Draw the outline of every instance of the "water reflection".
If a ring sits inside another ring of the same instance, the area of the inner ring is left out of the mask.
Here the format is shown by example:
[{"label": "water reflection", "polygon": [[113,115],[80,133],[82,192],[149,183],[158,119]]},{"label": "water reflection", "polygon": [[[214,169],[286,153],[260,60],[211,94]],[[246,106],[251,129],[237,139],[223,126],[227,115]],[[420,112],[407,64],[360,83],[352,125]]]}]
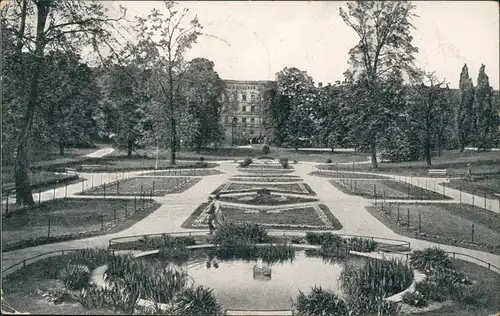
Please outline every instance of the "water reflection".
[{"label": "water reflection", "polygon": [[[320,285],[325,289],[340,292],[340,284],[339,279],[342,268],[342,260],[330,260],[326,262],[324,258],[308,255],[303,251],[297,251],[294,260],[267,265],[272,270],[270,278],[255,277],[254,269],[259,263],[253,260],[225,260],[218,262],[219,269],[208,269],[208,260],[191,260],[186,267],[188,272],[194,281],[198,284],[213,288],[219,302],[223,309],[256,309],[260,310],[283,309],[293,309],[292,304],[298,294],[299,289],[307,293],[315,285]],[[214,264],[212,259],[210,266]]]}]

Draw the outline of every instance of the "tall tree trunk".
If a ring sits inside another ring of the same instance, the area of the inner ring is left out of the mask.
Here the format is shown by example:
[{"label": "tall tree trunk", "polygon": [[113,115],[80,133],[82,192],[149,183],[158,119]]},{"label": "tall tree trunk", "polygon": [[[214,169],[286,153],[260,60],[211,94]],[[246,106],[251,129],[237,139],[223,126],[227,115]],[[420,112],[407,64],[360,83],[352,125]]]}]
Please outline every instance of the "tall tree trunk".
[{"label": "tall tree trunk", "polygon": [[431,167],[431,148],[430,135],[427,135],[425,142],[425,154],[427,166]]},{"label": "tall tree trunk", "polygon": [[65,154],[65,145],[63,141],[61,140],[60,139],[58,146],[59,144],[59,154],[60,156],[64,156]]},{"label": "tall tree trunk", "polygon": [[26,107],[26,112],[22,120],[22,125],[18,140],[16,154],[15,176],[16,196],[16,204],[30,205],[34,204],[29,176],[29,166],[28,153],[29,151],[28,140],[33,121],[34,112],[37,104],[38,94],[39,79],[43,62],[43,58],[45,43],[44,33],[47,17],[49,13],[50,1],[41,1],[37,3],[37,30],[35,50],[30,82],[30,88],[28,96],[28,101]]},{"label": "tall tree trunk", "polygon": [[378,168],[377,154],[376,145],[376,138],[373,139],[371,146],[371,162],[372,166],[376,171]]},{"label": "tall tree trunk", "polygon": [[127,157],[132,157],[133,147],[133,142],[132,140],[128,140],[127,145]]},{"label": "tall tree trunk", "polygon": [[[171,119],[171,126],[172,132],[170,145],[171,149],[170,163],[173,165],[177,164],[176,163],[176,159],[177,141],[177,137],[176,122],[175,117],[174,119],[172,114],[170,121]],[[171,106],[171,110],[173,114],[173,106]]]}]

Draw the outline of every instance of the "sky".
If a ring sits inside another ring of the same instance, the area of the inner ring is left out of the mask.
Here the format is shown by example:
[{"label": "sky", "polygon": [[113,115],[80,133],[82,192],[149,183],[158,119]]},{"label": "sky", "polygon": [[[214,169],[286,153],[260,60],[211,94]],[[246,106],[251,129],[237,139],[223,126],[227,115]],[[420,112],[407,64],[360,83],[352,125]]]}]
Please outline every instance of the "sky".
[{"label": "sky", "polygon": [[[343,74],[348,68],[348,52],[358,41],[357,35],[343,22],[338,13],[340,7],[346,7],[346,3],[342,1],[249,2],[245,1],[186,1],[178,3],[179,8],[185,7],[189,8],[188,21],[196,15],[203,26],[203,32],[212,36],[202,36],[186,55],[187,60],[197,57],[202,57],[212,60],[215,64],[215,69],[223,79],[248,80],[274,80],[276,73],[285,67],[295,67],[308,72],[315,82],[332,83],[337,80],[343,80]],[[434,71],[437,76],[449,82],[451,88],[457,88],[462,66],[467,63],[470,75],[476,85],[478,72],[481,64],[485,64],[491,87],[499,90],[500,55],[499,26],[499,5],[494,1],[415,1],[415,12],[419,17],[412,22],[416,29],[412,33],[414,46],[419,47],[419,52],[415,56],[417,65],[427,71]],[[127,8],[129,14],[147,15],[152,8],[163,8],[162,2],[146,1],[119,1],[115,5],[120,4]]]}]

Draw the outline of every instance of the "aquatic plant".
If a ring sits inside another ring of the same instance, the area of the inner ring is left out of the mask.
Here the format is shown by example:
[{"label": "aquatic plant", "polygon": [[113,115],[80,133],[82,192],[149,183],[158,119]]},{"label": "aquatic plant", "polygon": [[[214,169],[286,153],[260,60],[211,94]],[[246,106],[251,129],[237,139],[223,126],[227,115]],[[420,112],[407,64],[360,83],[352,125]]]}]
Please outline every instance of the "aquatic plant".
[{"label": "aquatic plant", "polygon": [[407,264],[400,259],[383,260],[368,258],[363,265],[358,265],[351,264],[349,260],[346,262],[340,276],[342,288],[347,294],[354,296],[379,297],[384,298],[402,291],[410,285],[413,279],[413,269]]},{"label": "aquatic plant", "polygon": [[345,240],[348,246],[349,250],[351,250],[361,252],[371,252],[376,250],[378,245],[374,240],[366,238],[358,237],[352,237]]},{"label": "aquatic plant", "polygon": [[148,236],[144,236],[138,241],[143,244],[150,249],[158,249],[162,247],[175,247],[180,245],[187,246],[191,246],[197,244],[194,238],[190,236],[180,236],[176,237],[165,234],[161,235],[163,236],[154,236],[152,237]]},{"label": "aquatic plant", "polygon": [[308,294],[306,294],[299,290],[299,294],[297,298],[296,307],[300,315],[309,316],[340,315],[348,315],[348,307],[345,301],[335,293],[323,290],[321,287],[314,286]]},{"label": "aquatic plant", "polygon": [[227,223],[226,225],[216,230],[212,242],[217,245],[218,245],[230,242],[239,241],[250,243],[255,243],[264,242],[267,237],[267,230],[261,226],[257,224],[247,223]]},{"label": "aquatic plant", "polygon": [[295,248],[290,246],[284,245],[265,245],[258,248],[258,257],[262,259],[265,263],[269,264],[276,263],[282,263],[288,261],[292,261],[295,257]]},{"label": "aquatic plant", "polygon": [[178,294],[175,298],[173,304],[174,306],[173,311],[175,315],[198,316],[215,316],[222,315],[222,310],[214,294],[212,289],[201,286],[191,287],[185,288],[181,291]]}]

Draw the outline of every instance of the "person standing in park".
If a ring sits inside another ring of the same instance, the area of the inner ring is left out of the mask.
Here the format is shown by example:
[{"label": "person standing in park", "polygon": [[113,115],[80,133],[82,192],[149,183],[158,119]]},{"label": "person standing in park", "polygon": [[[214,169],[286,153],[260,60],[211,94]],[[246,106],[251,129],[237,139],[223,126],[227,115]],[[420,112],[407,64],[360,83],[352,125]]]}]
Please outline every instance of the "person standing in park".
[{"label": "person standing in park", "polygon": [[224,224],[224,218],[221,211],[220,207],[219,194],[218,194],[214,196],[209,196],[209,200],[210,204],[208,208],[207,214],[209,215],[208,223],[209,229],[210,230],[209,234],[213,234],[216,228],[217,223],[219,227],[220,226]]}]

